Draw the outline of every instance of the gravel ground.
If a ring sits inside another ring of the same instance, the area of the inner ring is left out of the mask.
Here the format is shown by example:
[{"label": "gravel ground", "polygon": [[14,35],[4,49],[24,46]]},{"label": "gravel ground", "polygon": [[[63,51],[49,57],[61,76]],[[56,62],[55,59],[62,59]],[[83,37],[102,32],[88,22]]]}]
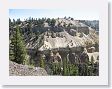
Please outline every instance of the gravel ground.
[{"label": "gravel ground", "polygon": [[9,76],[47,76],[48,75],[46,71],[45,70],[45,69],[39,67],[35,68],[37,67],[31,67],[27,65],[18,64],[14,62],[10,61],[9,64]]}]

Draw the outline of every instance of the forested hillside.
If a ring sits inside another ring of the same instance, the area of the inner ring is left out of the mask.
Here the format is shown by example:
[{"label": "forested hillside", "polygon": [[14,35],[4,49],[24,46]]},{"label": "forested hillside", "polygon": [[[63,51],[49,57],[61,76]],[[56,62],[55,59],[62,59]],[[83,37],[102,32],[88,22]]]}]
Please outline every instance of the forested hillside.
[{"label": "forested hillside", "polygon": [[[99,21],[79,20],[74,20],[74,18],[69,17],[66,17],[62,18],[32,18],[26,19],[23,21],[19,20],[21,19],[13,20],[15,19],[11,20],[9,17],[9,48],[9,56],[10,61],[15,62],[19,65],[24,65],[35,67],[35,68],[40,67],[46,70],[47,74],[49,75],[68,76],[98,76],[99,74],[99,36],[97,33],[99,30]],[[11,70],[11,72],[9,71],[10,75],[13,72]],[[39,76],[37,75],[39,74],[35,75],[32,74],[32,76]],[[14,68],[10,69],[13,70],[13,69]],[[15,76],[13,75],[11,75],[11,76]]]}]

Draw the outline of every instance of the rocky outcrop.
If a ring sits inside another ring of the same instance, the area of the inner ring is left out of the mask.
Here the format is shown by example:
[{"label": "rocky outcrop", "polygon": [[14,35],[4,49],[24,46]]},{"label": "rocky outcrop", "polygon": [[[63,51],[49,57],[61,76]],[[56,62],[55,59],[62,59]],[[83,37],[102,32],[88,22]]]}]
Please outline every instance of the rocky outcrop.
[{"label": "rocky outcrop", "polygon": [[18,64],[14,62],[10,61],[9,62],[9,76],[47,76],[48,75],[45,69],[38,67],[33,67],[26,65]]},{"label": "rocky outcrop", "polygon": [[92,56],[93,58],[93,62],[96,63],[96,62],[99,63],[99,52],[94,52],[92,53],[87,53],[89,57],[89,61],[91,62],[92,60]]},{"label": "rocky outcrop", "polygon": [[73,29],[70,29],[69,34],[73,36],[76,36],[77,31]]},{"label": "rocky outcrop", "polygon": [[[32,27],[32,31],[35,33],[39,33],[38,32],[42,34],[37,34],[33,35],[35,34],[29,35],[25,33],[28,31],[25,31],[24,38],[25,36],[26,44],[26,48],[29,49],[36,49],[38,47],[40,51],[52,49],[57,49],[71,47],[69,48],[84,46],[89,45],[93,44],[92,45],[96,43],[100,43],[97,41],[99,41],[98,34],[97,35],[95,29],[93,29],[87,25],[86,25],[82,22],[78,20],[74,20],[70,18],[57,18],[59,19],[54,19],[56,20],[55,27],[50,26],[47,21],[44,22],[44,26],[40,27],[37,26],[37,24],[32,23],[35,28],[33,29]],[[28,30],[29,33],[30,31],[30,29],[24,29],[27,30]],[[72,24],[72,26],[69,26],[69,24]],[[26,25],[28,24],[25,21]],[[65,24],[66,26],[63,25]],[[27,26],[25,27],[27,28]]]},{"label": "rocky outcrop", "polygon": [[85,47],[89,45],[91,46],[95,44],[96,43],[98,43],[99,39],[98,41],[98,36],[95,34],[91,33],[87,35],[83,33],[78,33],[77,36],[73,36],[68,33],[69,32],[63,31],[64,32],[59,32],[60,35],[64,37],[57,36],[54,38],[46,36],[43,36],[46,38],[43,38],[47,40],[44,40],[43,44],[39,49],[40,51],[52,49],[56,49],[65,48],[70,47],[68,48],[79,47],[84,46]]}]

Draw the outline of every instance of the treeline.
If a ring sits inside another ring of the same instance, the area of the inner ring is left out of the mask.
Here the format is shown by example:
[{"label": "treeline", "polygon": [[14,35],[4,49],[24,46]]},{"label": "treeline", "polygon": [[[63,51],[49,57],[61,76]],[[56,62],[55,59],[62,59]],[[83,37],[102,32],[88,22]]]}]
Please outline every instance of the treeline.
[{"label": "treeline", "polygon": [[[33,18],[29,17],[28,19],[24,19],[24,21],[20,21],[22,20],[19,18],[17,20],[13,19],[11,20],[9,17],[9,23],[10,25],[21,24],[23,22],[33,23],[33,24],[37,25],[44,24],[42,23],[46,22],[50,25],[48,26],[54,26],[56,24],[53,24],[57,21],[55,20],[58,19],[59,21],[59,16],[58,18],[54,19],[56,18],[40,18],[36,19],[38,18]],[[68,17],[68,19],[65,15],[64,19],[69,20],[75,20],[71,17]]]},{"label": "treeline", "polygon": [[[97,63],[92,62],[82,63],[75,63],[77,64],[70,63],[66,58],[64,59],[63,60],[61,64],[61,62],[57,62],[47,63],[46,60],[42,59],[40,59],[40,64],[39,62],[40,66],[41,67],[46,69],[46,67],[49,67],[50,71],[49,75],[50,74],[51,75],[66,76],[98,76],[99,74],[99,64]],[[92,56],[91,60],[94,60]]]},{"label": "treeline", "polygon": [[[14,29],[12,28],[16,26],[14,25],[18,25],[22,28],[22,32],[23,34],[26,33],[30,33],[39,34],[40,32],[40,34],[46,31],[47,30],[48,30],[48,28],[51,28],[49,30],[55,32],[57,31],[53,29],[55,28],[53,27],[58,28],[59,31],[64,31],[60,28],[67,28],[65,29],[72,27],[74,27],[72,23],[67,24],[67,23],[60,21],[62,22],[58,21],[59,19],[58,17],[57,19],[51,18],[40,18],[42,19],[38,18],[40,19],[34,18],[29,17],[31,18],[27,19],[23,20],[25,21],[21,21],[20,19],[14,20],[16,19],[11,20],[9,17],[9,26],[10,30]],[[64,19],[68,20],[71,19],[69,20],[74,20],[74,19],[70,17],[66,18],[68,17],[64,17]],[[48,23],[46,25],[47,27],[45,27],[45,23]],[[47,28],[46,30],[45,28],[46,28]]]},{"label": "treeline", "polygon": [[37,19],[33,18],[25,19],[26,20],[22,21],[19,19],[15,20],[14,18],[11,22],[11,19],[9,17],[9,22],[10,26],[13,25],[11,26],[22,24],[24,22],[29,23],[27,24],[31,24],[38,25],[38,27],[43,27],[44,26],[44,22],[47,22],[49,26],[54,27],[56,22],[56,21],[53,17],[52,19],[48,18],[44,18],[40,19],[39,17],[39,19],[35,18]]}]

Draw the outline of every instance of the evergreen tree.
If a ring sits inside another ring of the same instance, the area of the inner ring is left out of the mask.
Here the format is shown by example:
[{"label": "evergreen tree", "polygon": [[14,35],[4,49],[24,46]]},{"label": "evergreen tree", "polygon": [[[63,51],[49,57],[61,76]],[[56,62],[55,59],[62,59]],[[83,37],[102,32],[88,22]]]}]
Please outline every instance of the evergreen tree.
[{"label": "evergreen tree", "polygon": [[16,25],[16,22],[14,18],[13,21],[13,25]]},{"label": "evergreen tree", "polygon": [[13,25],[12,24],[10,17],[9,20],[9,26]]},{"label": "evergreen tree", "polygon": [[17,18],[16,24],[21,24],[21,22],[20,17],[18,20]]},{"label": "evergreen tree", "polygon": [[50,25],[52,27],[54,27],[56,22],[56,20],[54,19],[52,19]]},{"label": "evergreen tree", "polygon": [[91,56],[91,63],[93,66],[94,62],[94,58],[95,57]]},{"label": "evergreen tree", "polygon": [[50,26],[50,21],[51,21],[49,17],[46,21]]},{"label": "evergreen tree", "polygon": [[20,64],[27,64],[29,63],[28,60],[27,56],[28,58],[27,54],[23,40],[22,36],[21,36],[19,27],[17,25],[16,28],[14,31],[13,37],[12,37],[10,45],[10,60]]},{"label": "evergreen tree", "polygon": [[63,63],[63,75],[66,76],[74,76],[78,75],[78,66],[74,64],[69,63],[66,58],[65,60],[64,58]]},{"label": "evergreen tree", "polygon": [[30,22],[27,26],[28,32],[29,37],[32,38],[33,33],[32,28],[32,24]]},{"label": "evergreen tree", "polygon": [[41,57],[40,60],[40,66],[41,68],[45,68],[45,62],[44,58]]},{"label": "evergreen tree", "polygon": [[52,67],[53,75],[60,75],[61,73],[61,63],[52,63]]},{"label": "evergreen tree", "polygon": [[93,75],[94,65],[94,58],[95,57],[91,56],[91,66],[89,71],[91,76]]},{"label": "evergreen tree", "polygon": [[68,68],[67,69],[69,68],[69,72],[68,72],[70,76],[74,76],[78,75],[78,66],[74,64],[69,64]]},{"label": "evergreen tree", "polygon": [[57,75],[57,64],[56,63],[52,63],[53,68],[52,66],[53,70],[52,68],[53,72],[53,75]]},{"label": "evergreen tree", "polygon": [[66,76],[67,76],[69,71],[68,66],[68,62],[66,58],[63,60],[63,75]]},{"label": "evergreen tree", "polygon": [[44,25],[44,20],[39,18],[37,21],[38,28],[39,27],[43,27]]}]

